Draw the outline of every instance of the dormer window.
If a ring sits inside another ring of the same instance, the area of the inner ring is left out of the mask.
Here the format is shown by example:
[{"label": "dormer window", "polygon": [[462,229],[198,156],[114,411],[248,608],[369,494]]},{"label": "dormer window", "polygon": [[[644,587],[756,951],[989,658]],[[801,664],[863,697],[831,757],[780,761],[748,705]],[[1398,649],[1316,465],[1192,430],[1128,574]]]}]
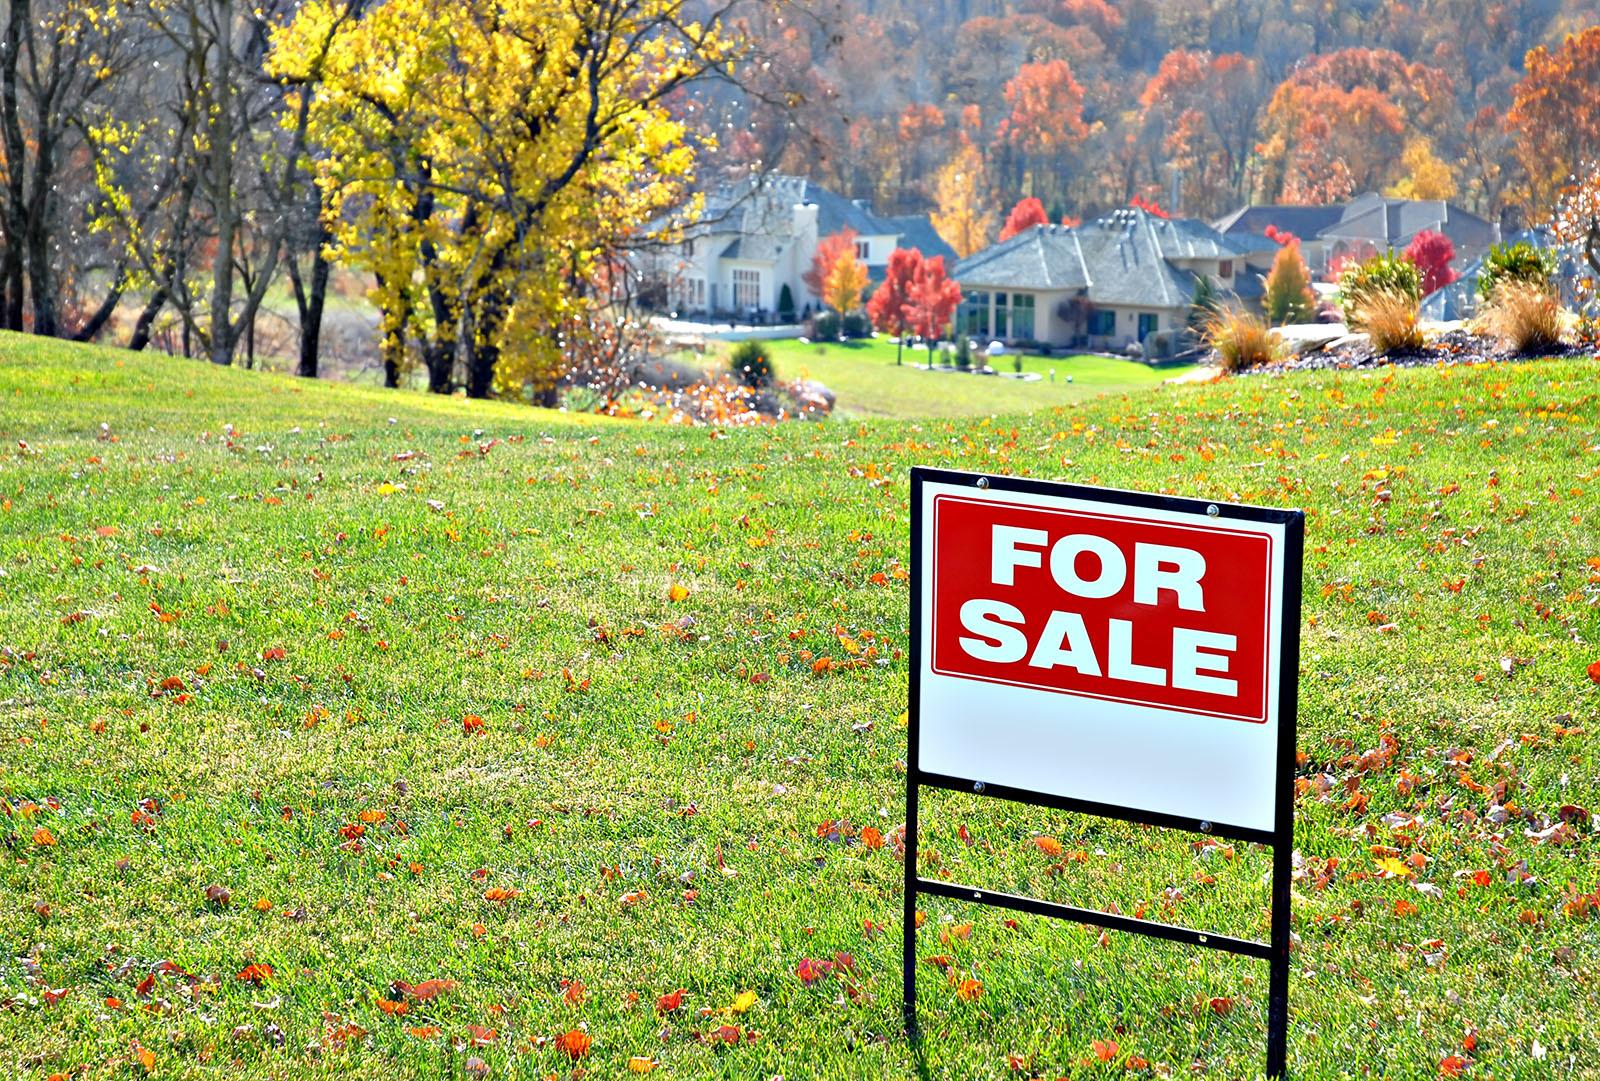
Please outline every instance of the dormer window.
[{"label": "dormer window", "polygon": [[863,261],[867,261],[869,250],[869,242],[860,240],[855,241],[855,250],[857,258]]},{"label": "dormer window", "polygon": [[1233,264],[1231,260],[1219,261],[1218,268],[1218,275],[1220,278],[1227,279],[1231,278],[1233,274]]}]

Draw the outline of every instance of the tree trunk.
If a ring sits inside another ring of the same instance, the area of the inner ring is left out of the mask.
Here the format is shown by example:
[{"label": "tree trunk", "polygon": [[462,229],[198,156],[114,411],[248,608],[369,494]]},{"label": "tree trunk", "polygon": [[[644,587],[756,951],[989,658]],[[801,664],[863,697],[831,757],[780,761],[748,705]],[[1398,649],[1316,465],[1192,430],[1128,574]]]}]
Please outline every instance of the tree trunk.
[{"label": "tree trunk", "polygon": [[232,25],[231,10],[216,10],[216,70],[211,81],[216,100],[212,101],[210,184],[216,223],[217,243],[213,268],[213,288],[210,317],[211,361],[218,365],[230,365],[236,343],[232,322],[233,252],[238,224],[233,199],[233,176]]},{"label": "tree trunk", "polygon": [[330,267],[323,255],[323,246],[330,238],[325,229],[321,229],[312,262],[309,292],[305,287],[300,276],[297,259],[291,255],[286,264],[293,288],[299,316],[299,341],[300,349],[297,375],[306,378],[317,378],[319,367],[320,334]]},{"label": "tree trunk", "polygon": [[[400,375],[405,357],[405,332],[410,313],[403,309],[396,310],[386,306],[380,310],[380,324],[382,329],[381,354],[384,371],[384,387],[389,388],[399,388]],[[380,289],[384,286],[383,277],[380,273],[377,277]]]},{"label": "tree trunk", "polygon": [[42,132],[37,140],[33,182],[26,214],[26,255],[28,267],[28,280],[33,312],[33,334],[56,338],[61,332],[58,297],[52,280],[49,237],[52,212],[55,159],[55,138],[47,132]]},{"label": "tree trunk", "polygon": [[91,341],[98,335],[114,312],[122,296],[126,281],[126,269],[119,265],[113,284],[99,307],[82,327],[72,335],[72,341],[83,342]]},{"label": "tree trunk", "polygon": [[496,255],[484,277],[480,279],[479,300],[474,321],[474,331],[468,341],[466,392],[469,399],[488,399],[492,394],[494,372],[500,356],[499,336],[510,308],[510,300],[500,282],[504,269],[505,257],[503,248]]},{"label": "tree trunk", "polygon": [[127,346],[130,351],[143,351],[148,344],[153,323],[167,299],[167,293],[164,287],[157,286],[139,316]]},{"label": "tree trunk", "polygon": [[0,135],[3,139],[7,166],[5,173],[6,200],[0,220],[5,236],[4,254],[0,261],[0,276],[3,280],[5,295],[4,328],[15,331],[23,330],[25,225],[23,221],[26,144],[20,122],[17,81],[17,74],[24,36],[31,27],[31,0],[11,0],[5,34],[3,60],[0,64]]}]

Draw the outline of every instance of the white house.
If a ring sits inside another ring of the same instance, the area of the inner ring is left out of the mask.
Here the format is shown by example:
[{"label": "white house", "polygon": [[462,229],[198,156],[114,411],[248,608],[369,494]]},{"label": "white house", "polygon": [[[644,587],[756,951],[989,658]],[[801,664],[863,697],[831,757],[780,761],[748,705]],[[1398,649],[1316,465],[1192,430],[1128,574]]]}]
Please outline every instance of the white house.
[{"label": "white house", "polygon": [[684,229],[684,241],[652,255],[648,274],[665,284],[667,307],[682,314],[773,321],[798,319],[821,307],[821,299],[802,282],[820,240],[845,229],[854,230],[856,251],[874,281],[882,280],[890,253],[898,247],[917,248],[925,255],[943,255],[950,265],[956,253],[937,235],[926,215],[879,217],[864,200],[847,200],[802,177],[769,176],[708,193],[699,219]]},{"label": "white house", "polygon": [[1253,268],[1267,253],[1254,244],[1231,241],[1201,221],[1162,218],[1140,208],[1126,207],[1080,226],[1037,225],[960,261],[952,273],[964,292],[955,329],[977,339],[1043,343],[1052,346],[1120,349],[1162,331],[1176,332],[1184,327],[1200,275],[1210,276],[1221,294],[1246,302],[1258,301],[1263,291],[1260,277]]}]

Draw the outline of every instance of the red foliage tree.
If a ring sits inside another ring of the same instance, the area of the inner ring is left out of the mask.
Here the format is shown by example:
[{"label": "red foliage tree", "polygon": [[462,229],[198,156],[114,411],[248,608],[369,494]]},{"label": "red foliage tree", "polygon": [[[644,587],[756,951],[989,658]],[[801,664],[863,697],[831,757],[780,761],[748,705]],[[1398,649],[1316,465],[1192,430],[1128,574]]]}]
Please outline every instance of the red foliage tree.
[{"label": "red foliage tree", "polygon": [[1001,242],[1036,225],[1047,224],[1049,220],[1042,203],[1038,198],[1029,196],[1020,200],[1012,210],[999,236]]},{"label": "red foliage tree", "polygon": [[943,255],[922,260],[911,288],[909,310],[911,329],[928,343],[930,365],[934,343],[944,332],[962,298],[959,284],[946,276]]},{"label": "red foliage tree", "polygon": [[1455,257],[1454,245],[1446,236],[1430,230],[1424,230],[1416,234],[1404,254],[1417,266],[1421,274],[1422,292],[1426,295],[1456,280],[1458,274],[1448,265]]},{"label": "red foliage tree", "polygon": [[912,327],[911,308],[915,283],[922,267],[923,257],[919,249],[897,248],[890,253],[884,281],[877,287],[867,305],[867,313],[874,327],[883,333],[895,334],[897,341],[897,366],[901,361],[904,334]]},{"label": "red foliage tree", "polygon": [[811,261],[811,269],[802,274],[802,280],[814,297],[821,300],[825,293],[827,280],[837,259],[847,252],[854,255],[856,235],[854,229],[846,228],[820,239]]},{"label": "red foliage tree", "polygon": [[1281,247],[1299,244],[1299,237],[1285,230],[1280,230],[1274,225],[1269,224],[1263,233],[1268,239],[1273,241]]}]

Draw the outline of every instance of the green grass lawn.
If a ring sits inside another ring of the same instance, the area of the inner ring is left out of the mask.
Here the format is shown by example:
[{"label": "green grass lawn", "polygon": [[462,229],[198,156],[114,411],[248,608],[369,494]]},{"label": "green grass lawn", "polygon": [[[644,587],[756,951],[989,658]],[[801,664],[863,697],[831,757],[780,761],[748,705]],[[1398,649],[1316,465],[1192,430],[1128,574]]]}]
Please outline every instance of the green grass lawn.
[{"label": "green grass lawn", "polygon": [[[802,376],[823,382],[838,395],[837,409],[846,416],[902,418],[976,416],[1033,412],[1087,399],[1103,393],[1115,393],[1154,385],[1187,369],[1179,367],[1153,368],[1141,363],[1097,356],[1023,357],[1024,371],[1040,374],[1041,381],[1027,382],[994,376],[921,370],[911,365],[928,362],[925,348],[906,347],[901,367],[896,365],[896,346],[888,339],[866,339],[839,343],[802,343],[790,340],[769,342],[778,379]],[[1007,356],[994,366],[1001,371],[1013,372],[1013,357]]]},{"label": "green grass lawn", "polygon": [[[916,462],[1307,508],[1290,1063],[1294,1078],[1431,1077],[1465,1059],[1467,1078],[1597,1077],[1600,1058],[1596,743],[1600,606],[1600,451],[1593,361],[1243,379],[1124,393],[1011,419],[842,420],[727,431],[603,420],[214,368],[208,364],[0,336],[0,790],[7,871],[0,889],[0,1058],[17,1078],[575,1077],[628,1077],[630,1058],[660,1078],[1250,1077],[1260,1072],[1267,982],[1265,964],[929,899],[918,951],[924,1030],[919,1052],[899,1024],[901,864],[860,838],[903,821],[908,467]],[[1268,853],[1245,845],[1195,852],[1189,835],[927,793],[924,873],[1233,933],[1264,935]],[[944,387],[970,376],[892,375]]]}]

